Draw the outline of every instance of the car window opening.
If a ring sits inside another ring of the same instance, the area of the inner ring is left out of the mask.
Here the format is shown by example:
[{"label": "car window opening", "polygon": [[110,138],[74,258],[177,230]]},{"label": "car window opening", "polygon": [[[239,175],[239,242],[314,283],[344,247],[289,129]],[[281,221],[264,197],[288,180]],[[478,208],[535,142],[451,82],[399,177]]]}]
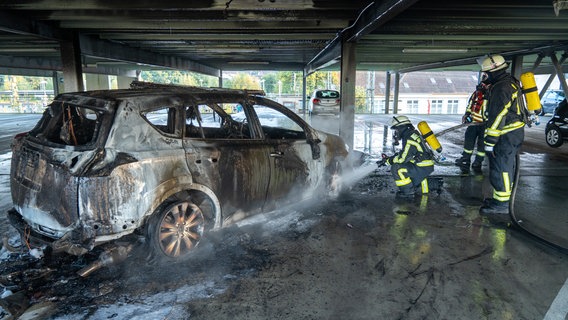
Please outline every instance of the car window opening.
[{"label": "car window opening", "polygon": [[44,115],[44,117],[50,117],[46,122],[47,124],[41,128],[36,137],[40,138],[43,137],[48,141],[53,143],[74,146],[80,146],[88,144],[95,140],[98,126],[99,116],[97,112],[93,110],[84,107],[66,103],[57,103],[53,102],[48,108],[49,115]]}]

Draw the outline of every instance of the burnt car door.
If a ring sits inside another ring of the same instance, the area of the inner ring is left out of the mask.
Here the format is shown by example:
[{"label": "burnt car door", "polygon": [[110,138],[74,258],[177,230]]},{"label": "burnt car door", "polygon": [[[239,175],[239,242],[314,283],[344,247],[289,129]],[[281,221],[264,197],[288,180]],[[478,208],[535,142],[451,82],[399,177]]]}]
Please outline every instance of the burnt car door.
[{"label": "burnt car door", "polygon": [[[195,183],[210,188],[215,193],[221,204],[223,219],[230,219],[232,214],[239,212],[240,218],[263,209],[271,174],[269,155],[271,149],[259,136],[258,130],[254,125],[255,121],[250,119],[250,112],[243,107],[244,103],[234,102],[229,103],[202,102],[186,107],[184,143],[188,165]],[[231,116],[223,110],[230,110]]]},{"label": "burnt car door", "polygon": [[272,202],[278,200],[294,201],[309,197],[315,189],[321,185],[324,178],[325,161],[321,160],[318,142],[314,140],[305,123],[290,111],[280,106],[269,100],[261,99],[253,107],[262,128],[265,143],[270,149],[271,180],[268,187],[267,202]]}]

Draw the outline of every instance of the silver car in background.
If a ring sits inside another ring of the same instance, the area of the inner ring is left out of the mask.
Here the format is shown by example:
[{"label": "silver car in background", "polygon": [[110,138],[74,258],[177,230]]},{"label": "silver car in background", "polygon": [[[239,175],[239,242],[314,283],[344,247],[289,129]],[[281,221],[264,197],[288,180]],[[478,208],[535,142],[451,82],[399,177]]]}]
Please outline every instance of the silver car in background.
[{"label": "silver car in background", "polygon": [[330,115],[335,116],[339,114],[340,110],[340,95],[339,91],[335,90],[325,89],[316,89],[312,94],[309,99],[308,108],[309,115]]}]

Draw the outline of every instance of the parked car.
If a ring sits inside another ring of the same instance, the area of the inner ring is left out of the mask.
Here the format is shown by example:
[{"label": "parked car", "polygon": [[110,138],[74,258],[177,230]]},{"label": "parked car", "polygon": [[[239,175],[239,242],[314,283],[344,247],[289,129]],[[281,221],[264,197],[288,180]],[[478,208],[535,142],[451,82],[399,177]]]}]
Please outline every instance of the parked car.
[{"label": "parked car", "polygon": [[[337,191],[340,174],[348,154],[347,147],[340,137],[315,130],[291,110],[262,96],[260,91],[196,88],[134,82],[131,89],[92,91],[60,94],[53,100],[34,129],[14,138],[11,168],[11,193],[14,206],[8,214],[11,223],[20,233],[26,244],[52,247],[54,251],[83,255],[98,246],[129,235],[134,235],[136,239],[145,238],[153,255],[175,259],[185,256],[200,243],[205,233],[250,215],[276,208],[280,205],[313,196]],[[236,105],[242,107],[241,111],[229,115],[225,110]]]},{"label": "parked car", "polygon": [[553,114],[554,111],[557,107],[560,102],[565,99],[565,95],[563,91],[561,90],[547,90],[541,99],[541,103],[542,107],[540,115],[551,114]]},{"label": "parked car", "polygon": [[316,89],[310,97],[308,104],[308,111],[309,115],[338,115],[340,111],[340,94],[337,90],[320,89]]},{"label": "parked car", "polygon": [[565,98],[558,106],[554,111],[552,118],[548,122],[545,128],[545,140],[548,145],[554,148],[560,147],[563,144],[564,140],[568,140],[568,104]]}]

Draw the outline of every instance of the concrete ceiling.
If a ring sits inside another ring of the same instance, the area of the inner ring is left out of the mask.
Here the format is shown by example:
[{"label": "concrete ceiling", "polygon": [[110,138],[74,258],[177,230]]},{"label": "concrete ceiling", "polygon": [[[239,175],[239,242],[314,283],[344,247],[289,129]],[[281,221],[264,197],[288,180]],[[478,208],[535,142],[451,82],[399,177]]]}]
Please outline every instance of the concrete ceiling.
[{"label": "concrete ceiling", "polygon": [[393,71],[407,72],[416,70],[445,69],[477,70],[476,59],[488,53],[503,53],[508,59],[518,55],[525,56],[523,68],[529,69],[540,60],[541,72],[551,72],[554,60],[559,59],[561,63],[568,46],[568,10],[555,10],[553,3],[559,8],[566,5],[563,0],[509,0],[505,1],[465,0],[387,0],[374,2],[367,0],[178,0],[174,1],[162,0],[117,1],[103,0],[14,0],[0,2],[0,73],[36,75],[62,69],[59,46],[63,43],[79,44],[82,57],[83,72],[126,74],[132,70],[169,68],[189,70],[217,76],[222,70],[305,70],[309,73],[322,68],[338,70],[342,40],[356,43],[355,56],[358,70]]}]

